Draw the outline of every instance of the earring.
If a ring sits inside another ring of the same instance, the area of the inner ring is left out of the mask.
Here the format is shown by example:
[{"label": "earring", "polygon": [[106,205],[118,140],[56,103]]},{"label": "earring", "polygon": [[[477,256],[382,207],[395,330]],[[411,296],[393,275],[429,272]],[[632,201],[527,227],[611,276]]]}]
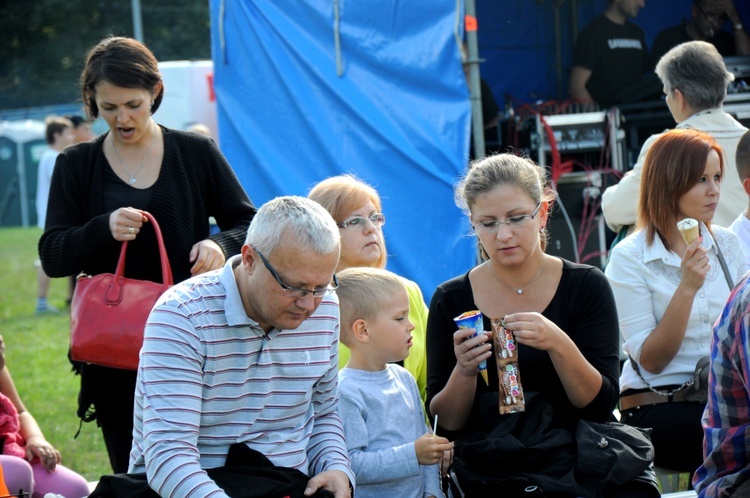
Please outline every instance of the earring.
[{"label": "earring", "polygon": [[155,106],[154,105],[154,101],[152,99],[151,103],[151,107]]}]

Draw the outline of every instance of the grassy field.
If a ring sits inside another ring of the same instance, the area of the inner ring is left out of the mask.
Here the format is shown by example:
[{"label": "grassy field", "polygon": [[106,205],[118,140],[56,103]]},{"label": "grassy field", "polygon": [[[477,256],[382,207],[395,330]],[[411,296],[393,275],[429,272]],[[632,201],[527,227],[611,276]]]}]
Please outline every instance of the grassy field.
[{"label": "grassy field", "polygon": [[71,366],[67,359],[69,339],[69,319],[65,305],[68,281],[64,279],[53,279],[50,291],[50,303],[62,310],[63,314],[38,316],[34,312],[37,287],[35,261],[37,257],[37,243],[42,231],[36,228],[0,228],[0,273],[3,277],[0,287],[0,331],[6,343],[6,361],[18,390],[28,410],[35,416],[47,439],[61,452],[64,464],[80,473],[88,480],[98,480],[101,475],[111,473],[101,433],[94,423],[84,424],[78,437],[74,437],[80,425],[76,414],[79,379],[71,371]]}]

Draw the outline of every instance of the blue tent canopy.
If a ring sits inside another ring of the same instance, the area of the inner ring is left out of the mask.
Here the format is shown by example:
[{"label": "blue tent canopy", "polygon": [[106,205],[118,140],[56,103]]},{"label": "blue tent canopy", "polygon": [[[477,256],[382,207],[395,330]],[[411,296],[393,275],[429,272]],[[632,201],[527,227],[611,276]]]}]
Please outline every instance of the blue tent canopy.
[{"label": "blue tent canopy", "polygon": [[419,283],[428,302],[438,283],[466,271],[474,265],[476,251],[468,222],[453,200],[453,184],[465,172],[471,111],[459,53],[463,13],[456,0],[379,0],[370,2],[307,0],[300,2],[269,0],[211,0],[212,53],[222,149],[256,206],[279,195],[305,195],[316,182],[340,173],[353,173],[379,190],[388,222],[384,227],[389,253],[388,269]]}]

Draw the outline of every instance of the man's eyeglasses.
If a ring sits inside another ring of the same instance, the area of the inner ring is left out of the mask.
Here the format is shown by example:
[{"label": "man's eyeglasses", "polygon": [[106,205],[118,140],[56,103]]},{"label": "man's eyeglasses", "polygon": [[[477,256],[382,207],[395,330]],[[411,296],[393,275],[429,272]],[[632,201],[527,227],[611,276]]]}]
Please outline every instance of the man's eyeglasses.
[{"label": "man's eyeglasses", "polygon": [[375,213],[367,217],[359,216],[353,216],[347,219],[338,225],[341,228],[364,228],[368,219],[375,227],[382,227],[385,223],[385,215],[382,213]]},{"label": "man's eyeglasses", "polygon": [[504,220],[491,220],[485,221],[472,225],[473,229],[477,232],[486,233],[495,233],[498,231],[501,224],[507,224],[512,229],[519,229],[524,227],[529,224],[531,220],[533,220],[539,211],[541,206],[541,201],[531,214],[527,214],[512,216]]},{"label": "man's eyeglasses", "polygon": [[334,273],[332,284],[324,288],[311,290],[298,288],[289,285],[282,281],[278,274],[261,252],[251,245],[260,258],[264,265],[282,288],[282,295],[297,299],[306,297],[308,294],[312,294],[315,299],[322,298],[331,294],[338,288],[338,283],[336,275]]}]

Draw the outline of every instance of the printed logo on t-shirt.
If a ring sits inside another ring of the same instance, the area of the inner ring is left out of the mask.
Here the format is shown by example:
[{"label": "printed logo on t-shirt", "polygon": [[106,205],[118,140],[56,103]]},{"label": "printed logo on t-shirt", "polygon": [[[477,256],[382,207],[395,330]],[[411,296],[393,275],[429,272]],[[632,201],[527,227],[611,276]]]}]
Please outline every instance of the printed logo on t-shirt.
[{"label": "printed logo on t-shirt", "polygon": [[642,42],[638,39],[609,39],[608,44],[610,49],[633,49],[642,50]]}]

